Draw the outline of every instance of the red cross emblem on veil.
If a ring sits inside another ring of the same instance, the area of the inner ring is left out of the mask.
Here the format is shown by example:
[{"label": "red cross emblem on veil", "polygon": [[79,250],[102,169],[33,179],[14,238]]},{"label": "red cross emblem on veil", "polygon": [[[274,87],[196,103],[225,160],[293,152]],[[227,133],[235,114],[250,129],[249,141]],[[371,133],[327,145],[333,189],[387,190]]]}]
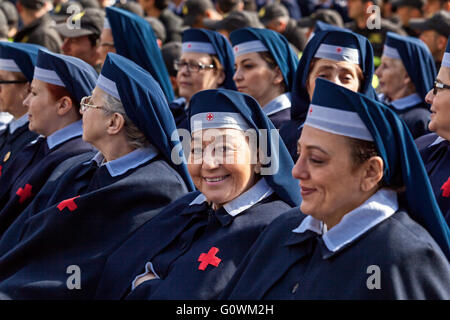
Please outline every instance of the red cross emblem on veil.
[{"label": "red cross emblem on veil", "polygon": [[342,52],[342,48],[341,47],[337,47],[336,50],[337,53],[341,53]]},{"label": "red cross emblem on veil", "polygon": [[191,48],[192,46],[192,44],[188,44],[187,47],[187,48]]},{"label": "red cross emblem on veil", "polygon": [[213,113],[209,113],[206,115],[206,119],[209,121],[212,121],[214,118],[214,114]]},{"label": "red cross emblem on veil", "polygon": [[442,191],[442,196],[445,197],[449,198],[450,196],[450,177],[449,177],[446,182],[442,185],[441,189],[443,192]]}]

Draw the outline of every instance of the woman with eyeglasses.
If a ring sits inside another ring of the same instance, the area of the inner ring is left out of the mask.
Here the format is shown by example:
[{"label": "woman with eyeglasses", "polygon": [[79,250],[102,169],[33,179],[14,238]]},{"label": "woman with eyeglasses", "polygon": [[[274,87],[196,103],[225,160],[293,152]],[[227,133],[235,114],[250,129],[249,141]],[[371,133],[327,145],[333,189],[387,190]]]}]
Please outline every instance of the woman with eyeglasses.
[{"label": "woman with eyeglasses", "polygon": [[428,92],[425,99],[427,103],[431,105],[431,120],[428,125],[429,129],[433,132],[417,139],[416,143],[425,164],[426,169],[431,182],[436,199],[447,222],[450,226],[450,38],[449,38],[440,69],[434,84],[434,88]]},{"label": "woman with eyeglasses", "polygon": [[8,169],[0,178],[0,236],[4,232],[23,210],[27,207],[59,165],[70,158],[93,151],[94,147],[82,140],[82,123],[79,111],[79,101],[94,88],[97,74],[91,66],[80,59],[73,57],[51,53],[46,50],[39,50],[29,93],[23,102],[28,111],[28,129],[40,135],[37,139],[26,145],[9,165]]},{"label": "woman with eyeglasses", "polygon": [[280,128],[283,123],[290,119],[291,96],[290,91],[292,90],[298,59],[287,40],[280,34],[272,30],[253,28],[242,28],[231,32],[230,37],[233,46],[233,50],[235,57],[235,72],[233,77],[238,91],[246,93],[255,98],[261,106],[265,113],[274,124],[276,128]]},{"label": "woman with eyeglasses", "polygon": [[[83,119],[83,139],[96,147],[100,151],[89,161],[76,164],[57,180],[52,182],[8,230],[0,241],[0,293],[13,299],[93,299],[106,262],[115,251],[139,228],[158,213],[164,207],[194,188],[185,163],[179,141],[174,135],[176,128],[164,95],[160,87],[150,74],[131,61],[119,55],[109,53],[91,97],[84,97],[81,104]],[[172,159],[174,152],[178,150],[179,165]],[[77,279],[70,277],[75,272],[82,273]]]},{"label": "woman with eyeglasses", "polygon": [[179,98],[175,99],[170,105],[171,110],[173,114],[178,128],[188,129],[188,121],[189,105],[191,97],[196,93],[203,90],[222,88],[234,90],[237,89],[232,79],[233,73],[234,58],[231,47],[227,39],[218,32],[202,29],[186,29],[182,35],[182,53],[180,59],[176,61],[174,66],[177,71],[177,76],[176,80],[178,86]]},{"label": "woman with eyeglasses", "polygon": [[379,84],[380,100],[392,108],[406,123],[414,139],[423,135],[429,133],[428,126],[430,119],[430,113],[429,106],[425,100],[425,97],[433,85],[433,81],[436,75],[436,70],[434,60],[427,46],[419,39],[411,37],[403,36],[391,32],[387,32],[385,44],[381,60],[381,64],[377,69],[375,73],[379,79]]},{"label": "woman with eyeglasses", "polygon": [[27,108],[23,105],[23,101],[29,93],[31,83],[33,79],[33,75],[39,49],[46,49],[38,45],[17,43],[1,41],[0,44],[0,112],[7,112],[13,116],[13,120],[9,122],[4,131],[0,131],[0,176],[6,172],[7,168],[17,155],[26,145],[37,137],[36,133],[29,130],[28,125],[28,121]]}]

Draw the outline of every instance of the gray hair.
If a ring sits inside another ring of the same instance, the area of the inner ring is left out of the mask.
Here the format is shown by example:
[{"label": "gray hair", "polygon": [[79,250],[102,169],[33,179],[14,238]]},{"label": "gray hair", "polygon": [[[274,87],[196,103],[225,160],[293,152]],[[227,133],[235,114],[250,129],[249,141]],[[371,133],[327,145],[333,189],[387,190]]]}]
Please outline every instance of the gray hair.
[{"label": "gray hair", "polygon": [[106,114],[111,115],[115,113],[119,113],[123,116],[125,121],[124,125],[125,135],[128,142],[131,146],[137,149],[147,147],[151,144],[150,143],[145,135],[131,120],[127,115],[124,108],[122,102],[118,99],[104,92],[104,97],[105,106],[104,104]]}]

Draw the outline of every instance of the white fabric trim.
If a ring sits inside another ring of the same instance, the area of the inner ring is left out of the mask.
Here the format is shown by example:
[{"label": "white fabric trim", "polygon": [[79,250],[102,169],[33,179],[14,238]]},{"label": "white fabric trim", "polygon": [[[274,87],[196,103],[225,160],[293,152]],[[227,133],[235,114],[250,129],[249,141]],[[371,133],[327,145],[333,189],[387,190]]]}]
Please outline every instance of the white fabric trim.
[{"label": "white fabric trim", "polygon": [[[245,192],[223,206],[229,215],[235,216],[271,195],[274,191],[267,183],[265,179],[261,178],[255,185]],[[203,194],[199,194],[188,206],[203,204],[202,203],[208,200],[206,198]]]},{"label": "white fabric trim", "polygon": [[34,72],[34,78],[51,84],[60,86],[65,87],[65,85],[62,81],[57,73],[53,70],[43,69],[39,67],[36,66]]},{"label": "white fabric trim", "polygon": [[316,52],[314,57],[319,58],[327,59],[337,61],[345,61],[350,62],[355,64],[359,64],[359,52],[357,49],[351,48],[332,45],[326,44],[321,44]]},{"label": "white fabric trim", "polygon": [[364,123],[356,112],[347,111],[321,106],[311,104],[304,124],[331,133],[368,141],[374,141],[371,134]]},{"label": "white fabric trim", "polygon": [[105,17],[104,20],[103,29],[111,29],[111,26],[108,19]]},{"label": "white fabric trim", "polygon": [[199,113],[191,117],[191,133],[199,130],[210,129],[230,128],[245,131],[250,128],[245,119],[239,113],[225,112],[209,112],[205,113]]},{"label": "white fabric trim", "polygon": [[442,66],[449,68],[450,68],[450,52],[445,52],[443,58],[441,65]]},{"label": "white fabric trim", "polygon": [[400,54],[396,48],[390,47],[386,45],[384,45],[383,53],[382,56],[385,56],[390,58],[397,59],[401,60]]},{"label": "white fabric trim", "polygon": [[0,57],[0,70],[6,71],[17,72],[22,72],[21,70],[13,59],[1,59]]},{"label": "white fabric trim", "polygon": [[292,93],[288,92],[277,97],[262,107],[263,112],[268,116],[275,114],[283,110],[291,108],[291,94]]},{"label": "white fabric trim", "polygon": [[428,148],[438,144],[446,140],[446,139],[443,138],[439,136],[434,140],[434,142],[429,145]]},{"label": "white fabric trim", "polygon": [[104,91],[117,99],[121,100],[118,91],[117,87],[114,81],[111,80],[100,74],[97,81],[96,86],[97,86]]},{"label": "white fabric trim", "polygon": [[211,43],[203,42],[183,42],[182,45],[182,53],[187,52],[197,52],[211,54],[217,54],[215,49],[214,48]]},{"label": "white fabric trim", "polygon": [[368,231],[376,225],[382,222],[394,214],[399,208],[397,196],[397,192],[387,189],[381,189],[368,199],[362,205],[346,214],[339,223],[330,230],[324,233],[323,230],[323,222],[316,219],[311,216],[306,217],[298,227],[292,231],[296,233],[302,233],[309,229],[318,234],[323,234],[322,238],[328,250],[335,252],[352,242]]},{"label": "white fabric trim", "polygon": [[155,271],[152,263],[151,262],[147,262],[145,265],[145,271],[142,273],[136,276],[134,280],[132,282],[132,289],[133,291],[136,287],[135,284],[138,279],[150,273],[152,273],[154,274],[156,278],[153,280],[159,279],[161,279],[160,278]]},{"label": "white fabric trim", "polygon": [[403,110],[415,105],[420,104],[418,103],[422,102],[422,98],[416,93],[404,97],[396,100],[391,101],[391,105],[396,109],[399,110]]},{"label": "white fabric trim", "polygon": [[255,41],[250,41],[241,43],[233,47],[234,56],[237,57],[241,56],[241,55],[253,52],[262,52],[269,51],[265,45],[259,40],[253,40]]}]

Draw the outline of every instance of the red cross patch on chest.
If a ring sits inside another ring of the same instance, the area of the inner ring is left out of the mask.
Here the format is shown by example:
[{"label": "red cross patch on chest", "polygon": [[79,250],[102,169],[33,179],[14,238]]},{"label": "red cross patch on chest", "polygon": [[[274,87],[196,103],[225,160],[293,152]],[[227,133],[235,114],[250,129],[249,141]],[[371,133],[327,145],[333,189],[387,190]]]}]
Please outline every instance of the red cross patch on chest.
[{"label": "red cross patch on chest", "polygon": [[59,203],[57,207],[60,210],[58,211],[62,211],[66,208],[68,208],[71,212],[77,209],[78,207],[74,200],[81,196],[78,196],[64,200]]},{"label": "red cross patch on chest", "polygon": [[449,198],[450,196],[450,177],[449,177],[446,182],[442,185],[441,189],[443,192],[442,191],[442,196],[445,197]]},{"label": "red cross patch on chest", "polygon": [[34,194],[30,191],[32,190],[32,186],[30,184],[26,184],[24,188],[19,188],[16,193],[20,198],[19,199],[19,203],[23,203],[25,201],[29,198],[31,198]]},{"label": "red cross patch on chest", "polygon": [[201,253],[198,259],[199,262],[201,262],[198,268],[200,270],[204,270],[206,269],[208,265],[213,265],[211,266],[217,267],[221,261],[221,259],[217,257],[216,256],[216,255],[219,250],[218,248],[214,247],[212,247],[207,254],[205,253]]}]

